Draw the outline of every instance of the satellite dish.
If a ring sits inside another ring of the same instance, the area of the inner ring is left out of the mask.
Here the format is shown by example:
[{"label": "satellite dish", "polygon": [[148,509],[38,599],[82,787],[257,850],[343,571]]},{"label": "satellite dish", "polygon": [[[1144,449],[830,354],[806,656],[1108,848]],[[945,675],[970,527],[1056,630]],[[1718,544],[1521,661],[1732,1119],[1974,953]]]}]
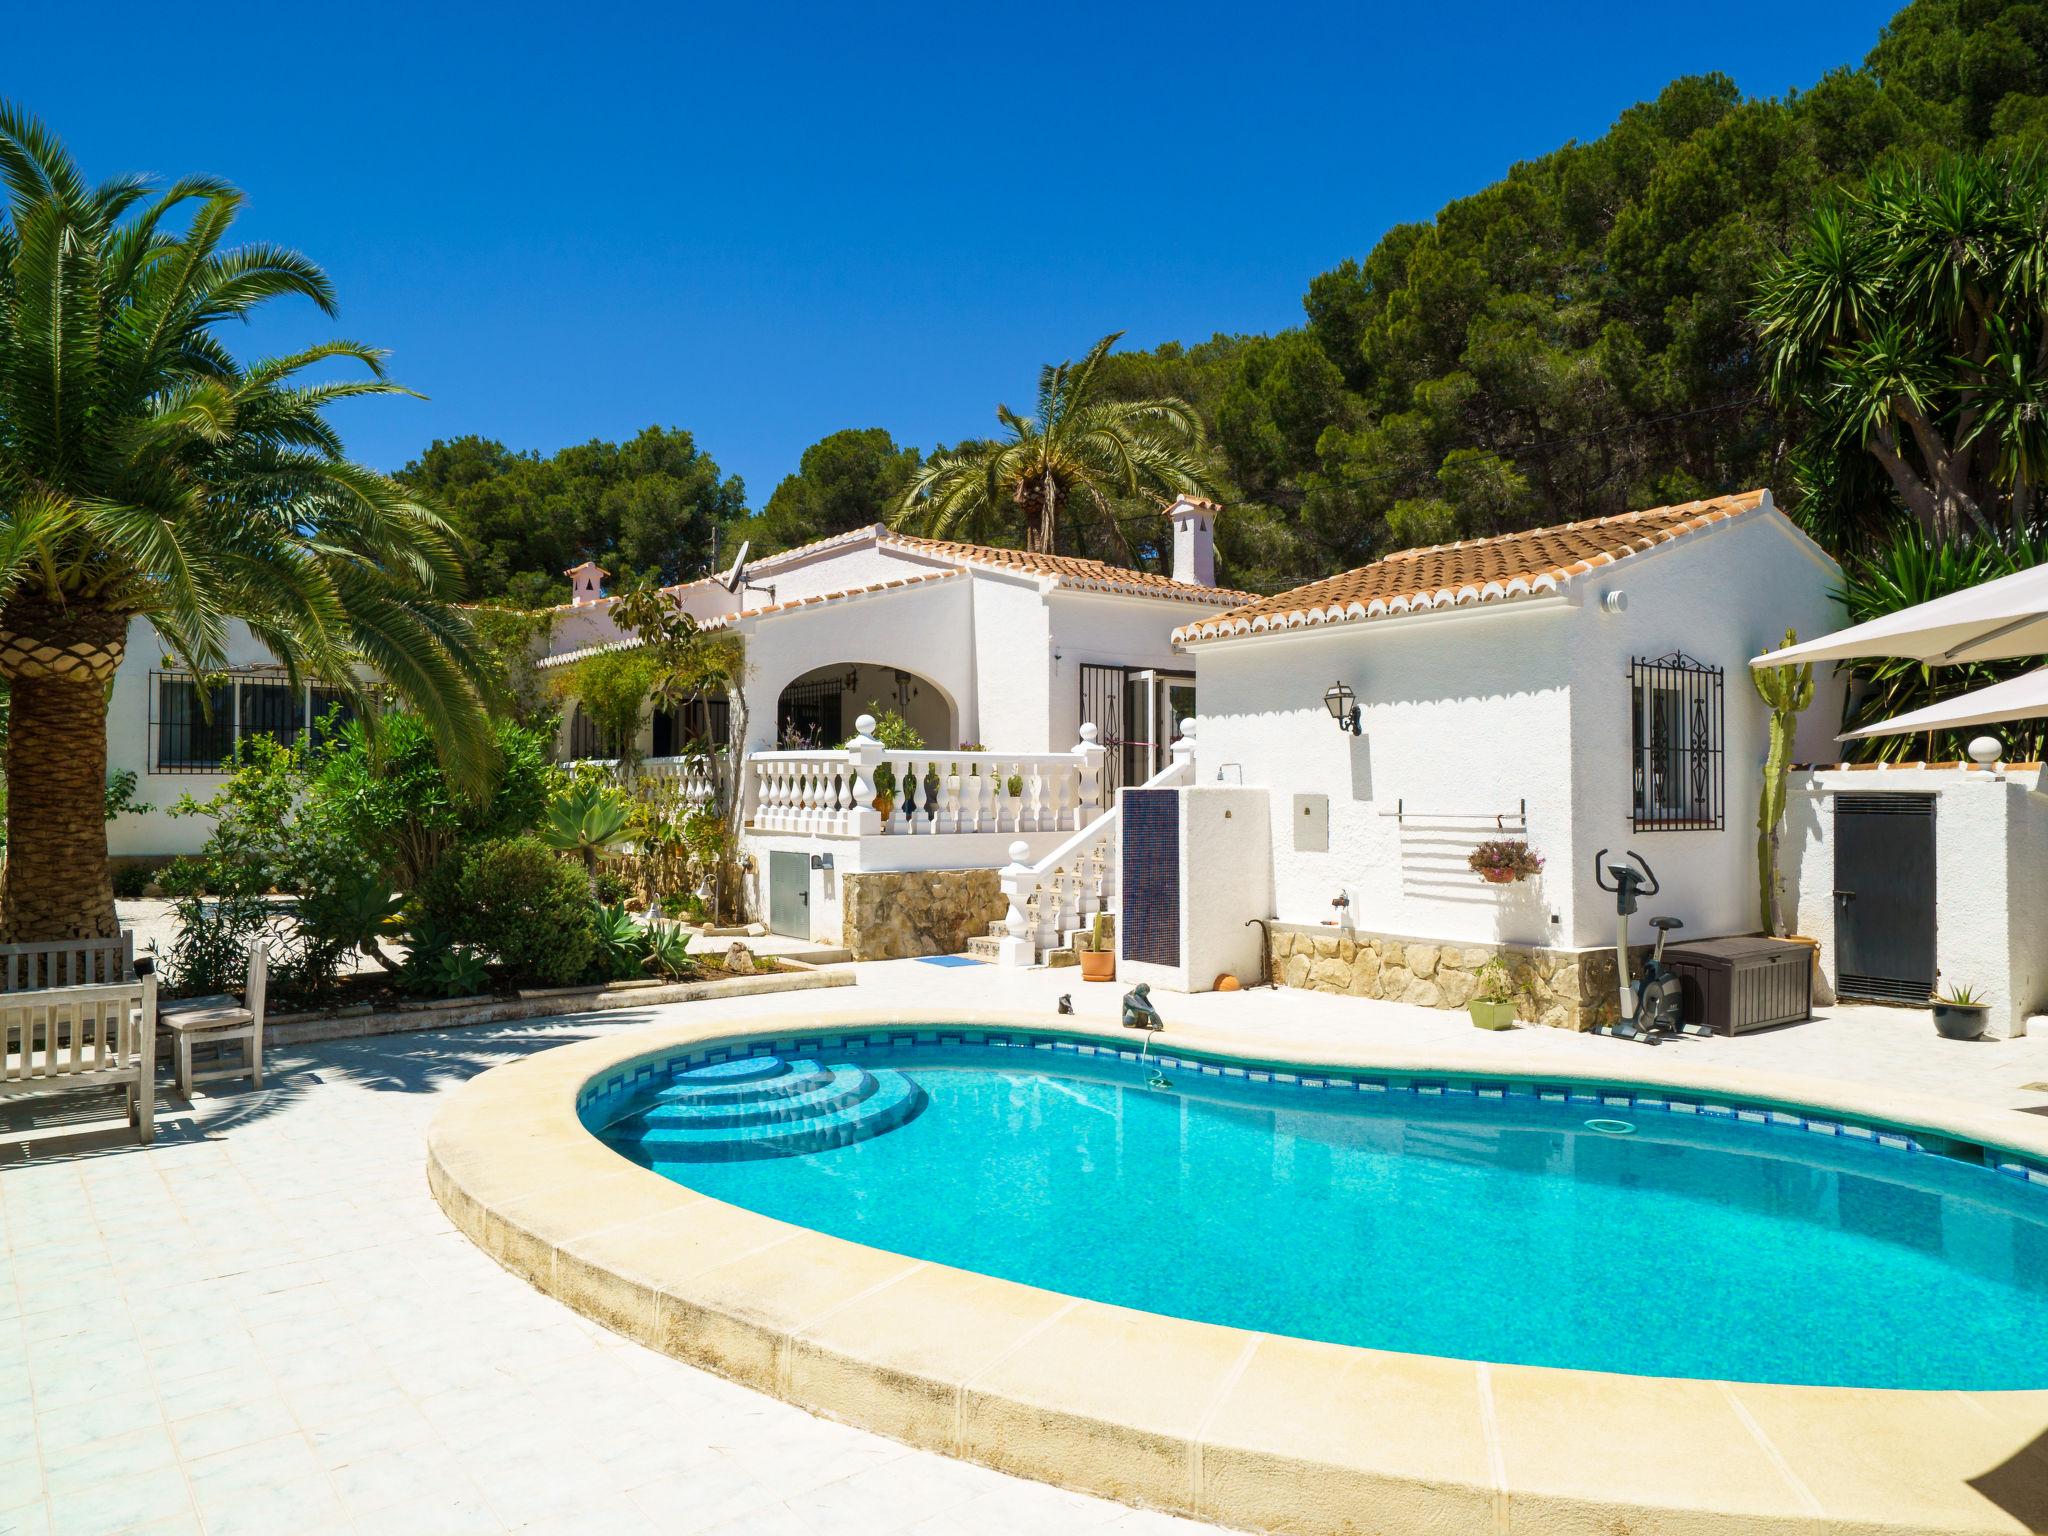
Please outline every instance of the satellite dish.
[{"label": "satellite dish", "polygon": [[747,556],[750,548],[750,541],[743,541],[730,571],[718,579],[729,593],[738,593],[745,581]]}]

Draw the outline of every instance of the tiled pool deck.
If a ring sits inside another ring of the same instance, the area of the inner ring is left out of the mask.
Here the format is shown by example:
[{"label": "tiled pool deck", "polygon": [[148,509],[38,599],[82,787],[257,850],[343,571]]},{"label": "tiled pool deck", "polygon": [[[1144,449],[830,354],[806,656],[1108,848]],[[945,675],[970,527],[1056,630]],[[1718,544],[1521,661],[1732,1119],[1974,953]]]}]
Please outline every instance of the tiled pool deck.
[{"label": "tiled pool deck", "polygon": [[[278,1053],[266,1091],[225,1084],[187,1111],[166,1098],[156,1147],[137,1149],[103,1098],[11,1105],[0,1128],[0,1533],[602,1530],[608,1532],[1161,1532],[1199,1527],[1011,1478],[825,1421],[654,1353],[587,1322],[500,1268],[450,1225],[426,1189],[423,1134],[446,1089],[491,1066],[556,1045],[680,1017],[680,1007],[337,1043]],[[1687,1041],[1656,1048],[1674,1057],[1907,1088],[1996,1107],[2047,1112],[2048,1036],[1961,1046],[1937,1040],[1923,1014],[1853,1008],[1813,1024],[1733,1041]],[[1269,1033],[1301,1050],[1366,1034],[1394,1045],[1486,1051],[1495,1039],[1453,1015],[1311,994],[1257,992],[1162,1000],[1167,1019]],[[1044,1009],[1068,991],[1084,1017],[1111,1017],[1122,988],[1082,985],[1072,972],[1018,974],[904,962],[861,968],[861,988],[830,999],[863,1007]],[[1502,1041],[1547,1051],[1566,1074],[1649,1049],[1602,1039],[1518,1030]],[[771,997],[714,1005],[737,1024],[791,1006]]]}]

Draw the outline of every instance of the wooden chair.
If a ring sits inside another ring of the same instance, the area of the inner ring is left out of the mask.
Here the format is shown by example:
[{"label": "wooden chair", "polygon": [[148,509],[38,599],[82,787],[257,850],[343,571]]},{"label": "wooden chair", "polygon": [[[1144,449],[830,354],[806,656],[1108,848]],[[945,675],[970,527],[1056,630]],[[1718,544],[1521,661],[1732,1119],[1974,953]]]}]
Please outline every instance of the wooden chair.
[{"label": "wooden chair", "polygon": [[[267,947],[259,940],[250,945],[244,999],[222,993],[165,1003],[157,1017],[173,1041],[176,1087],[187,1098],[195,1082],[249,1075],[255,1087],[262,1088],[262,1062],[267,962]],[[216,1047],[217,1062],[194,1071],[193,1047]],[[241,1042],[240,1060],[234,1060],[229,1049],[235,1042]]]},{"label": "wooden chair", "polygon": [[0,944],[0,994],[59,987],[117,984],[135,978],[134,935],[130,929],[110,938],[92,938]]},{"label": "wooden chair", "polygon": [[140,977],[120,983],[43,988],[0,995],[0,1098],[59,1092],[90,1087],[126,1086],[129,1119],[143,1145],[153,1141],[158,987],[152,966],[145,962]]}]

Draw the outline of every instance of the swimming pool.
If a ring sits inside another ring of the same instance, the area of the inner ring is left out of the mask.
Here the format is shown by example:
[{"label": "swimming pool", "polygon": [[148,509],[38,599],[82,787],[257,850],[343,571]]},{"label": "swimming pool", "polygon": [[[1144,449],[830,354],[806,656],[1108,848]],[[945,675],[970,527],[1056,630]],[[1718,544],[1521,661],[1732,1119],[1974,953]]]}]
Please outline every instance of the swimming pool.
[{"label": "swimming pool", "polygon": [[1866,1123],[1694,1094],[1285,1068],[1092,1044],[1035,1032],[951,1032],[928,1027],[680,1052],[585,1092],[582,1119],[625,1156],[714,1198],[860,1244],[1109,1303],[1256,1331],[1419,1354],[1638,1374],[1817,1385],[1990,1389],[2048,1386],[2048,1191],[1999,1154]]}]

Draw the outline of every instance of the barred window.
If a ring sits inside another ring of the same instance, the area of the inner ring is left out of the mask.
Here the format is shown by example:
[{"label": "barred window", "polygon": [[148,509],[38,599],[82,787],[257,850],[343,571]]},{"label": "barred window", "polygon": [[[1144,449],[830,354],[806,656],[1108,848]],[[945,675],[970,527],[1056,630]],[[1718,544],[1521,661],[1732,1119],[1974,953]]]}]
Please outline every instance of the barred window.
[{"label": "barred window", "polygon": [[1635,659],[1631,665],[1633,824],[1635,830],[1721,830],[1725,827],[1724,720],[1724,673],[1678,651],[1655,660]]},{"label": "barred window", "polygon": [[232,754],[234,743],[234,695],[232,685],[217,685],[203,693],[198,681],[189,676],[154,674],[151,695],[154,712],[151,733],[154,750],[151,770],[159,772],[217,772]]}]

